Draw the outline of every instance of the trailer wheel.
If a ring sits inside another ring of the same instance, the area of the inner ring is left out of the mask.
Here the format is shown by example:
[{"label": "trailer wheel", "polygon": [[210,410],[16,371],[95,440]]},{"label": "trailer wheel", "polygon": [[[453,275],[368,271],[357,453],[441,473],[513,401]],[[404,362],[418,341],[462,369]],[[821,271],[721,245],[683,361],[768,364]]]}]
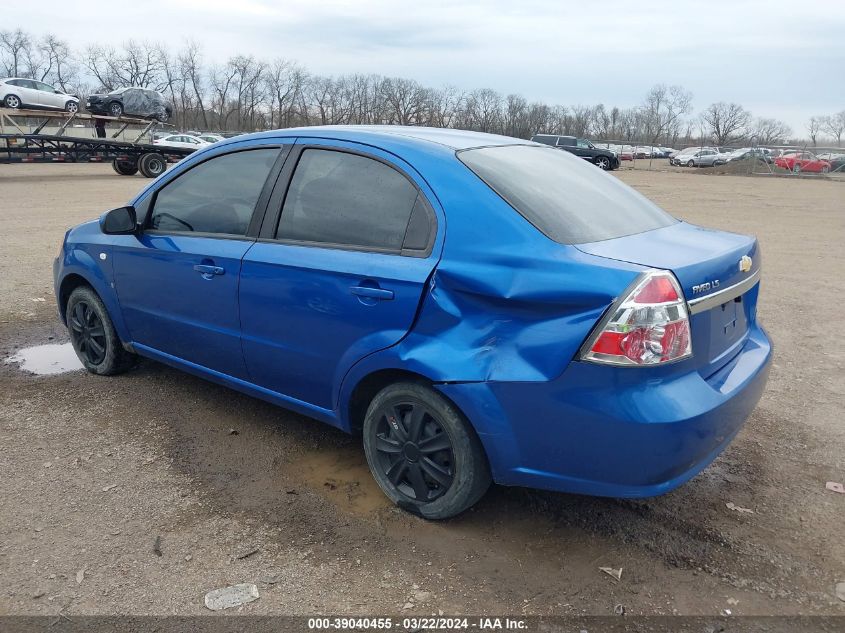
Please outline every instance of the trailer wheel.
[{"label": "trailer wheel", "polygon": [[142,156],[138,163],[138,167],[142,175],[148,178],[156,178],[165,172],[167,166],[167,162],[164,156],[158,153],[150,152]]},{"label": "trailer wheel", "polygon": [[113,159],[112,165],[115,172],[121,175],[130,176],[136,174],[139,169],[137,163],[134,161],[129,160]]}]

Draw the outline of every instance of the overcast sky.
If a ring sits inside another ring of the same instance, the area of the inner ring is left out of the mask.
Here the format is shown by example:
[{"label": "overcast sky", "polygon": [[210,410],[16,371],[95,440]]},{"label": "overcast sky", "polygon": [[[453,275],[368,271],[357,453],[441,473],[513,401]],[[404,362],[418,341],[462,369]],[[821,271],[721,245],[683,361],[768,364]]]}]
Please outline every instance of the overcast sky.
[{"label": "overcast sky", "polygon": [[13,2],[14,10],[3,10],[3,28],[19,26],[38,35],[51,31],[79,48],[93,41],[118,44],[130,38],[165,42],[174,50],[191,38],[202,44],[207,62],[224,62],[229,55],[244,53],[270,59],[280,57],[296,60],[312,72],[329,75],[356,72],[409,77],[431,86],[454,85],[462,89],[489,88],[551,103],[632,106],[638,104],[649,87],[658,82],[682,85],[693,92],[696,111],[715,101],[737,101],[758,116],[781,118],[802,135],[809,116],[845,110],[845,1],[721,0],[618,0],[584,1],[492,0],[488,2],[439,1],[391,2],[384,0],[148,0],[128,2],[41,0],[30,3]]}]

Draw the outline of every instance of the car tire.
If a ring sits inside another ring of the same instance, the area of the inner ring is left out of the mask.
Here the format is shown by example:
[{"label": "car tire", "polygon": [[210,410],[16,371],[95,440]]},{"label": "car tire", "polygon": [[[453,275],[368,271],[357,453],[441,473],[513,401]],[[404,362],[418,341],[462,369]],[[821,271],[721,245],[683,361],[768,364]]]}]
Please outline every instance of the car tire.
[{"label": "car tire", "polygon": [[796,162],[795,161],[792,168],[792,172],[797,175],[801,174],[802,169],[800,163]]},{"label": "car tire", "polygon": [[167,160],[163,155],[155,152],[151,152],[143,155],[138,162],[138,168],[142,175],[148,178],[156,178],[165,172],[167,167]]},{"label": "car tire", "polygon": [[169,116],[165,111],[164,113],[160,113],[154,118],[161,123],[165,123],[169,120]]},{"label": "car tire", "polygon": [[830,172],[830,166],[827,165],[823,165],[821,168],[821,173],[823,173],[825,174]]},{"label": "car tire", "polygon": [[65,105],[65,109],[68,113],[75,114],[79,111],[79,107],[78,102],[72,101],[68,101]]},{"label": "car tire", "polygon": [[14,109],[20,109],[22,105],[20,98],[12,94],[8,94],[4,99],[4,105],[9,108]]},{"label": "car tire", "polygon": [[607,171],[611,169],[611,163],[610,159],[604,156],[598,156],[593,161],[596,166],[603,170]]},{"label": "car tire", "polygon": [[691,158],[686,164],[687,167],[695,167],[695,163]]},{"label": "car tire", "polygon": [[474,430],[464,416],[447,399],[426,385],[412,382],[399,382],[386,387],[375,396],[368,407],[363,426],[363,443],[368,464],[376,481],[387,497],[400,507],[423,518],[436,520],[450,518],[466,510],[477,502],[489,488],[492,479],[486,454]]},{"label": "car tire", "polygon": [[137,162],[128,160],[114,159],[112,165],[115,172],[121,175],[130,176],[136,174],[139,170]]},{"label": "car tire", "polygon": [[110,116],[118,118],[122,116],[124,112],[123,106],[118,102],[111,102],[108,107],[108,111]]},{"label": "car tire", "polygon": [[125,349],[116,332],[106,309],[97,293],[90,286],[79,286],[71,293],[66,306],[66,319],[72,346],[83,365],[90,373],[107,376],[125,372],[135,364],[137,357]]}]

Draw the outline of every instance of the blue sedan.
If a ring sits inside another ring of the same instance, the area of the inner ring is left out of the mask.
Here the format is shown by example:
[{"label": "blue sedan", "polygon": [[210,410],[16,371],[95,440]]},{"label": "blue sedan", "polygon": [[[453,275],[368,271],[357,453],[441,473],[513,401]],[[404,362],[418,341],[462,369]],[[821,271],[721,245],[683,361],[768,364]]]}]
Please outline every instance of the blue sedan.
[{"label": "blue sedan", "polygon": [[615,178],[565,152],[514,138],[443,129],[351,126],[279,130],[234,138],[198,151],[158,178],[128,204],[68,231],[53,270],[58,308],[80,360],[93,374],[112,375],[129,369],[138,356],[148,357],[359,435],[373,476],[386,495],[402,508],[432,520],[454,516],[477,502],[493,482],[612,497],[645,497],[663,494],[695,476],[729,444],[762,396],[772,348],[756,317],[761,260],[757,239],[680,222]]}]

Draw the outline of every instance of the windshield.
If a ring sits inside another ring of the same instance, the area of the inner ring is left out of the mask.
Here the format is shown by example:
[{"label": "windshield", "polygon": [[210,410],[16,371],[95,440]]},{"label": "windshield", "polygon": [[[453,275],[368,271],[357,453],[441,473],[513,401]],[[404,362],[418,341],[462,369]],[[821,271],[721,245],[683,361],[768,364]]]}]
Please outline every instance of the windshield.
[{"label": "windshield", "polygon": [[525,145],[510,145],[458,151],[457,158],[546,236],[562,244],[577,244],[611,239],[667,226],[678,221],[627,185],[574,155],[549,148]]}]

